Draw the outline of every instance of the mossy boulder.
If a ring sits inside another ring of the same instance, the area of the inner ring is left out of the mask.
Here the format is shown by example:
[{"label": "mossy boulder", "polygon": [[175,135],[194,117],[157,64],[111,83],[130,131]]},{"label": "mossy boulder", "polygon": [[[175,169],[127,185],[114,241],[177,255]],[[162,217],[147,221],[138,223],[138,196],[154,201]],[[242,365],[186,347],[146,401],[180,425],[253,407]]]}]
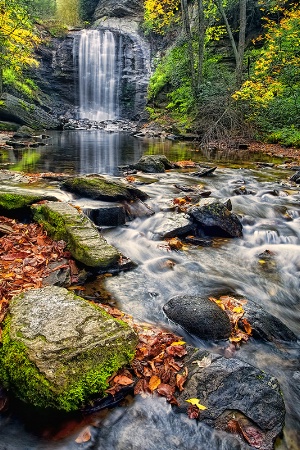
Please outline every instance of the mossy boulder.
[{"label": "mossy boulder", "polygon": [[135,169],[142,171],[146,173],[163,173],[166,171],[164,170],[172,169],[174,166],[166,157],[165,155],[145,155],[140,158],[140,159],[134,166]]},{"label": "mossy boulder", "polygon": [[117,370],[130,362],[134,356],[138,337],[128,324],[114,318],[101,308],[86,301],[63,288],[55,287],[46,287],[41,289],[34,289],[15,297],[10,304],[9,314],[5,323],[0,351],[0,379],[6,388],[23,401],[44,408],[53,408],[69,411],[78,409],[93,396],[104,397],[108,378]]},{"label": "mossy boulder", "polygon": [[78,195],[96,200],[113,201],[120,201],[125,200],[129,201],[138,199],[145,200],[148,198],[147,194],[134,187],[126,185],[125,183],[118,181],[109,179],[99,175],[92,176],[84,176],[71,178],[67,180],[62,184],[61,188]]},{"label": "mossy boulder", "polygon": [[120,254],[116,248],[108,243],[105,238],[101,235],[91,221],[74,207],[64,202],[49,202],[47,203],[33,206],[34,220],[42,224],[53,239],[65,241],[69,250],[74,258],[89,267],[100,268],[105,270],[116,264],[120,258]]},{"label": "mossy boulder", "polygon": [[1,190],[0,193],[0,212],[3,213],[24,208],[29,207],[34,203],[49,199],[50,200],[56,200],[55,196],[48,196],[41,194],[37,194],[28,190],[19,190],[18,188],[18,193]]}]

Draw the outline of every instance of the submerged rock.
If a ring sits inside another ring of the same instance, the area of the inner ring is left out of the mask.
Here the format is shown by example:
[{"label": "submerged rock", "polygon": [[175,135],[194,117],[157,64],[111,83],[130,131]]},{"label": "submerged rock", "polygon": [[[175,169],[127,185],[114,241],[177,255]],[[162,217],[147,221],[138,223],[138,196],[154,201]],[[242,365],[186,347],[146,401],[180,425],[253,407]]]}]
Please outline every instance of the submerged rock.
[{"label": "submerged rock", "polygon": [[135,169],[142,171],[146,173],[164,173],[166,169],[170,169],[174,167],[174,165],[163,155],[145,155],[140,158],[140,159],[134,166]]},{"label": "submerged rock", "polygon": [[11,302],[8,319],[6,320],[0,352],[0,378],[6,387],[23,401],[45,408],[50,407],[68,411],[80,408],[84,401],[94,394],[104,396],[104,392],[108,385],[107,380],[114,372],[129,362],[133,358],[137,341],[136,333],[124,322],[116,320],[101,308],[91,304],[63,288],[55,287],[31,290],[14,298]]},{"label": "submerged rock", "polygon": [[284,423],[285,411],[284,403],[279,384],[277,380],[247,363],[233,358],[229,359],[201,350],[190,348],[188,354],[185,358],[184,364],[187,368],[188,378],[184,386],[184,390],[176,397],[179,404],[178,411],[183,412],[187,411],[189,404],[187,400],[192,399],[198,399],[200,404],[204,405],[207,409],[199,411],[199,420],[211,426],[238,434],[243,439],[253,448],[259,448],[265,450],[272,450],[275,439],[282,431]]},{"label": "submerged rock", "polygon": [[242,225],[238,217],[228,209],[225,205],[214,199],[207,198],[200,201],[198,206],[191,207],[187,212],[206,233],[213,236],[219,236],[242,237]]},{"label": "submerged rock", "polygon": [[113,201],[132,200],[139,199],[144,200],[148,198],[147,194],[136,188],[125,184],[122,182],[109,179],[103,176],[93,175],[95,176],[84,176],[71,178],[63,182],[62,188],[70,192],[80,195],[80,196],[90,198],[96,200]]},{"label": "submerged rock", "polygon": [[168,318],[181,326],[188,332],[200,338],[200,339],[213,340],[227,339],[231,333],[231,325],[227,314],[212,301],[205,297],[199,296],[192,296],[184,295],[182,296],[177,296],[172,298],[164,305],[163,309]]},{"label": "submerged rock", "polygon": [[116,248],[109,244],[105,239],[98,231],[91,221],[84,215],[79,213],[77,209],[66,203],[60,202],[50,202],[42,205],[35,205],[33,208],[35,220],[43,225],[46,230],[47,230],[53,239],[65,241],[69,250],[74,258],[89,267],[108,269],[119,261],[120,254]]}]

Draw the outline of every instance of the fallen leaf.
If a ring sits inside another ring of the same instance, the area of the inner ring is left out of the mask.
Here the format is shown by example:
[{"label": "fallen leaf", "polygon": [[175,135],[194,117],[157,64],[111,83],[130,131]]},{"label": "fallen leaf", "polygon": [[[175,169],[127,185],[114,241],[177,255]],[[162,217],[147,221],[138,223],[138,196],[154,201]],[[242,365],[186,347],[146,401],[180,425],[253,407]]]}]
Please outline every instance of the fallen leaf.
[{"label": "fallen leaf", "polygon": [[200,411],[197,406],[191,405],[189,405],[187,412],[189,418],[192,419],[197,419],[199,417]]},{"label": "fallen leaf", "polygon": [[191,398],[191,399],[186,400],[186,402],[190,403],[195,406],[200,410],[206,410],[207,408],[207,407],[201,404],[200,405],[199,399],[195,398]]},{"label": "fallen leaf", "polygon": [[152,376],[151,377],[149,383],[149,388],[152,392],[153,391],[161,384],[161,380],[158,376],[154,375]]},{"label": "fallen leaf", "polygon": [[175,387],[171,386],[168,384],[161,383],[157,388],[157,392],[161,395],[166,397],[167,399],[171,399],[175,391]]},{"label": "fallen leaf", "polygon": [[76,439],[75,442],[80,444],[83,443],[88,442],[91,438],[91,436],[90,427],[86,427],[86,428],[82,430],[82,431]]},{"label": "fallen leaf", "polygon": [[247,334],[250,335],[252,334],[252,328],[247,319],[245,318],[241,319],[241,320],[243,324],[244,329]]},{"label": "fallen leaf", "polygon": [[130,378],[126,376],[122,375],[118,375],[113,378],[114,383],[119,384],[123,386],[127,386],[132,384],[133,382],[134,381]]},{"label": "fallen leaf", "polygon": [[171,345],[172,346],[184,345],[187,343],[184,341],[174,341],[176,342],[172,342]]}]

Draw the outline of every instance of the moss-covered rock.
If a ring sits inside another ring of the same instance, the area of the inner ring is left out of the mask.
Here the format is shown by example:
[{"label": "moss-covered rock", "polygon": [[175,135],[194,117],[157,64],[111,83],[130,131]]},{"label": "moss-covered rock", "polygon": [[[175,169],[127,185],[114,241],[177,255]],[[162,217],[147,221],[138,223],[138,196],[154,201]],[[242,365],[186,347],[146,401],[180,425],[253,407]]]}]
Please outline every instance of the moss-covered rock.
[{"label": "moss-covered rock", "polygon": [[114,372],[131,361],[134,356],[137,339],[135,332],[126,323],[115,319],[98,306],[93,305],[63,288],[55,287],[47,287],[42,289],[31,290],[14,298],[11,303],[8,317],[5,323],[0,351],[0,379],[4,386],[24,401],[43,408],[49,407],[69,411],[79,409],[92,395],[103,396],[108,385],[107,380]]},{"label": "moss-covered rock", "polygon": [[4,213],[6,211],[10,211],[25,208],[31,206],[32,204],[43,200],[50,199],[54,200],[56,197],[47,196],[39,194],[32,193],[24,190],[25,191],[19,191],[18,193],[14,193],[5,191],[0,191],[0,212]]},{"label": "moss-covered rock", "polygon": [[48,203],[33,206],[34,216],[34,220],[43,225],[53,239],[58,240],[64,240],[67,244],[67,246],[73,257],[87,266],[107,269],[116,264],[120,256],[120,254],[117,249],[108,243],[105,239],[98,231],[91,221],[74,207],[66,203],[60,202],[48,202]]},{"label": "moss-covered rock", "polygon": [[87,197],[95,200],[114,201],[119,201],[126,200],[128,201],[137,199],[144,200],[148,198],[147,194],[134,187],[125,184],[119,181],[111,180],[104,177],[95,175],[96,176],[85,176],[72,178],[67,180],[62,184],[62,188],[68,191],[79,195],[83,197]]}]

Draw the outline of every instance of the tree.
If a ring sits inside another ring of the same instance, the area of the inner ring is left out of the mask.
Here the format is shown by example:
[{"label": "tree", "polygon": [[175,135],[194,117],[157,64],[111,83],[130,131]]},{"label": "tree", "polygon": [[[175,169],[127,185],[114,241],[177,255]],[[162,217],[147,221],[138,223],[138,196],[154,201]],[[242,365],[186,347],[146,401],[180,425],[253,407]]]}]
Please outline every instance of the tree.
[{"label": "tree", "polygon": [[34,48],[40,41],[37,35],[34,34],[33,27],[27,9],[21,1],[15,0],[0,0],[0,93],[2,93],[3,87],[3,72],[6,68],[12,70],[17,76],[21,74],[24,68],[31,66],[37,66],[38,64],[33,55]]},{"label": "tree", "polygon": [[57,6],[57,17],[59,21],[67,25],[73,26],[77,26],[80,22],[79,6],[79,0],[56,0]]}]

